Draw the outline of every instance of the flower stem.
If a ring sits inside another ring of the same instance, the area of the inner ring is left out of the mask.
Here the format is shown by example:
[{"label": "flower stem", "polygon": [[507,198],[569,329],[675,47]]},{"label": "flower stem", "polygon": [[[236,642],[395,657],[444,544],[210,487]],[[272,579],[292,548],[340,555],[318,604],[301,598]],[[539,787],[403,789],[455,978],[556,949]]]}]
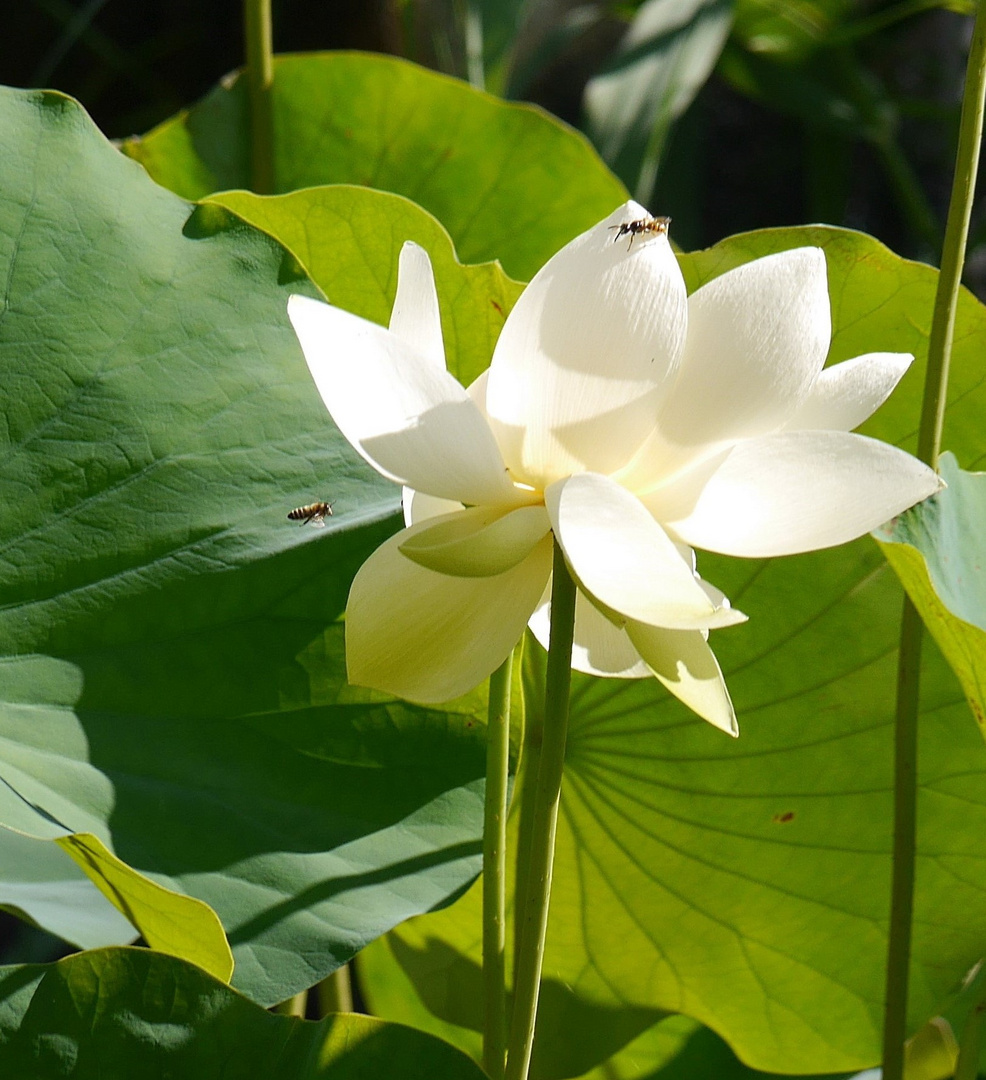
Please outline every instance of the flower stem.
[{"label": "flower stem", "polygon": [[272,101],[273,67],[271,0],[244,0],[244,25],[246,60],[246,76],[248,89],[251,145],[251,188],[258,194],[271,194],[274,190],[274,149]]},{"label": "flower stem", "polygon": [[[895,755],[893,867],[883,1054],[883,1080],[901,1080],[903,1075],[915,860],[919,675],[923,624],[909,599],[904,602],[898,675]],[[969,228],[983,126],[984,102],[986,98],[986,4],[979,5],[972,39],[963,99],[956,162],[931,331],[918,443],[918,456],[932,467],[937,467],[945,415],[947,385],[956,311]]]},{"label": "flower stem", "polygon": [[907,1035],[907,1005],[915,862],[918,708],[923,624],[913,603],[906,596],[903,605],[898,666],[894,753],[894,824],[890,922],[886,974],[885,1017],[883,1037],[883,1077],[902,1080],[904,1067],[904,1045]]},{"label": "flower stem", "polygon": [[506,821],[509,754],[509,730],[512,666],[512,653],[491,676],[489,686],[486,786],[484,820],[483,875],[483,940],[484,1026],[483,1058],[484,1068],[491,1080],[502,1080],[506,1053],[505,926]]},{"label": "flower stem", "polygon": [[986,89],[986,12],[983,4],[979,4],[970,49],[961,114],[956,161],[931,330],[917,456],[936,469],[940,452],[946,405],[946,392],[957,304],[966,250],[982,138]]},{"label": "flower stem", "polygon": [[274,1007],[273,1011],[279,1014],[304,1018],[307,1009],[308,993],[306,989],[293,996],[279,1003]]},{"label": "flower stem", "polygon": [[568,723],[576,589],[556,540],[554,551],[550,633],[546,676],[543,736],[533,811],[531,815],[529,878],[526,903],[517,913],[517,931],[520,941],[514,988],[514,1002],[505,1076],[507,1080],[527,1080],[531,1057],[546,933],[555,841]]},{"label": "flower stem", "polygon": [[351,965],[347,963],[338,968],[319,983],[317,987],[317,994],[319,1015],[323,1017],[332,1013],[353,1012],[352,980]]}]

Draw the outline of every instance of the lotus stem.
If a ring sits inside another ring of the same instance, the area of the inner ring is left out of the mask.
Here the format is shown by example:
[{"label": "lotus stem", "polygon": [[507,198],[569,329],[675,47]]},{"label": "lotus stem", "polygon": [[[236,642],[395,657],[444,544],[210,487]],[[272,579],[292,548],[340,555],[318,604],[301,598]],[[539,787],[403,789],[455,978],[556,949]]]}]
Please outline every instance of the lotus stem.
[{"label": "lotus stem", "polygon": [[[882,1080],[902,1080],[904,1071],[904,1042],[907,1036],[907,1009],[916,843],[917,752],[920,668],[923,623],[909,599],[904,599],[898,672],[895,742],[893,868],[888,950]],[[986,98],[986,4],[978,5],[965,82],[956,161],[932,323],[918,443],[918,458],[937,468],[941,445],[947,395],[947,386],[956,312],[969,228],[983,126],[984,102]]]},{"label": "lotus stem", "polygon": [[556,539],[552,581],[551,620],[546,676],[543,736],[533,808],[530,818],[528,888],[523,909],[517,911],[516,931],[520,941],[514,987],[514,1001],[505,1076],[507,1080],[527,1080],[531,1058],[546,934],[556,831],[568,724],[576,589]]},{"label": "lotus stem", "polygon": [[351,965],[347,963],[337,969],[319,983],[317,989],[317,997],[320,1016],[325,1016],[332,1013],[353,1012],[352,980]]},{"label": "lotus stem", "polygon": [[307,1009],[308,993],[306,989],[293,996],[279,1003],[274,1007],[274,1011],[279,1014],[304,1018]]},{"label": "lotus stem", "polygon": [[945,416],[947,387],[957,305],[965,257],[982,139],[986,88],[986,15],[983,4],[979,3],[970,48],[961,113],[956,161],[928,350],[928,361],[918,443],[917,457],[937,469]]},{"label": "lotus stem", "polygon": [[506,1053],[506,999],[505,976],[506,908],[506,833],[512,657],[512,653],[490,677],[488,712],[486,789],[485,793],[483,859],[483,947],[484,1025],[483,1060],[485,1071],[492,1080],[502,1080]]},{"label": "lotus stem", "polygon": [[271,194],[274,190],[274,146],[272,101],[273,59],[271,0],[244,0],[244,25],[251,153],[251,181],[254,192],[261,194]]}]

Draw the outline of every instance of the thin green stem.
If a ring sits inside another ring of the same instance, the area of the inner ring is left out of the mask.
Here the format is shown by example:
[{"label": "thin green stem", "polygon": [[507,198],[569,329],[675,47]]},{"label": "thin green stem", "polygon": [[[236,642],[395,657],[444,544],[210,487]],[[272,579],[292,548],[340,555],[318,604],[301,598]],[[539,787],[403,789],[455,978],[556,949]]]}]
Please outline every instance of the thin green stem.
[{"label": "thin green stem", "polygon": [[545,691],[544,726],[534,807],[530,820],[530,857],[528,895],[524,909],[517,912],[520,945],[514,987],[514,1001],[505,1076],[507,1080],[527,1080],[532,1051],[547,924],[555,840],[568,724],[576,589],[556,540],[552,582],[551,619]]},{"label": "thin green stem", "polygon": [[[919,675],[923,625],[911,602],[905,601],[902,623],[898,679],[895,745],[895,773],[893,867],[884,1034],[883,1080],[903,1080],[915,857]],[[975,187],[986,99],[986,4],[980,3],[973,33],[964,92],[955,169],[929,344],[928,362],[918,441],[918,456],[932,467],[937,467],[944,423],[947,385],[955,319]]]},{"label": "thin green stem", "polygon": [[961,113],[956,161],[929,345],[928,362],[917,455],[933,467],[937,467],[945,415],[947,386],[957,304],[968,237],[983,129],[984,103],[986,96],[986,5],[979,3],[971,44]]},{"label": "thin green stem", "polygon": [[251,177],[253,190],[261,195],[274,192],[274,149],[272,100],[273,58],[271,0],[244,0],[244,22],[247,82],[249,103],[251,150]]},{"label": "thin green stem", "polygon": [[963,1027],[958,1058],[953,1080],[975,1080],[979,1073],[979,1065],[982,1042],[984,1020],[986,1020],[986,972],[981,968],[968,992],[973,995],[973,1004]]},{"label": "thin green stem", "polygon": [[348,963],[343,965],[320,982],[317,987],[317,995],[320,1017],[333,1013],[353,1011],[353,1002],[351,976],[351,967]]},{"label": "thin green stem", "polygon": [[277,1004],[274,1008],[274,1011],[279,1014],[299,1017],[303,1018],[306,1014],[308,997],[308,991],[304,990],[290,998]]},{"label": "thin green stem", "polygon": [[486,790],[485,797],[483,865],[483,900],[484,1068],[491,1080],[502,1080],[506,1053],[506,1000],[505,977],[506,909],[506,832],[512,655],[490,676],[488,714]]},{"label": "thin green stem", "polygon": [[890,927],[887,958],[883,1062],[883,1077],[902,1079],[904,1066],[904,1045],[907,1035],[907,1004],[915,861],[918,711],[923,623],[910,598],[904,597],[898,667],[894,755],[894,821]]}]

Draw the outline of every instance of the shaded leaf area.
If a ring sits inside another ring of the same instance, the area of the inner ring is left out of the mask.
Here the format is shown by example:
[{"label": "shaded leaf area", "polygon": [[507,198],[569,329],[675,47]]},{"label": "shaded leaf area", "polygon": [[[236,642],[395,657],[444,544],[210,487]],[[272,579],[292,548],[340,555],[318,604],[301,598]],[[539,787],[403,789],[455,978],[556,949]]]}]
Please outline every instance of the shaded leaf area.
[{"label": "shaded leaf area", "polygon": [[483,1072],[461,1052],[422,1032],[361,1015],[334,1014],[316,1023],[268,1012],[190,964],[144,949],[103,949],[66,958],[55,964],[0,968],[0,1067],[5,1075],[47,1080],[68,1075],[80,1079],[114,1076],[213,1078],[265,1077],[271,1080],[361,1080],[384,1075],[402,1080],[482,1080]]},{"label": "shaded leaf area", "polygon": [[900,578],[932,636],[957,673],[979,728],[986,737],[986,474],[963,472],[952,453],[945,453],[940,460],[940,472],[948,487],[937,495],[901,515],[876,534],[885,555]]},{"label": "shaded leaf area", "polygon": [[25,922],[61,936],[73,945],[83,949],[113,944],[129,944],[137,935],[135,928],[112,903],[104,898],[90,879],[68,854],[54,841],[28,836],[0,827],[0,865],[3,869],[0,885],[0,907],[15,914]]},{"label": "shaded leaf area", "polygon": [[[369,553],[397,527],[398,491],[361,462],[326,416],[285,315],[288,293],[314,290],[288,251],[219,207],[193,208],[155,184],[100,136],[76,104],[58,95],[9,91],[0,96],[0,118],[11,151],[0,158],[0,279],[6,283],[0,329],[4,394],[0,435],[0,823],[38,838],[90,832],[121,860],[159,883],[202,899],[218,913],[234,950],[235,985],[267,1004],[316,982],[372,938],[410,915],[442,905],[477,873],[482,815],[482,691],[443,710],[418,709],[345,686],[341,615],[352,575]],[[287,510],[317,498],[335,499],[335,515],[323,530],[287,522]]]},{"label": "shaded leaf area", "polygon": [[[471,263],[498,258],[510,275],[527,280],[563,244],[595,223],[626,199],[626,192],[582,135],[533,106],[506,103],[454,80],[396,58],[370,54],[330,53],[283,56],[275,61],[273,99],[275,142],[274,181],[276,194],[321,184],[354,184],[399,193],[426,208],[449,230],[460,258]],[[198,199],[218,190],[250,188],[247,98],[242,78],[222,83],[200,103],[149,132],[124,142],[123,151],[143,164],[155,180],[186,198]]]},{"label": "shaded leaf area", "polygon": [[330,303],[382,325],[388,325],[397,287],[397,262],[395,256],[405,241],[414,241],[429,252],[438,288],[447,366],[465,386],[488,367],[501,327],[522,288],[493,263],[465,267],[457,261],[449,234],[435,218],[403,196],[345,184],[310,188],[281,196],[260,196],[238,190],[209,197],[208,203],[221,205],[274,237],[297,257]]},{"label": "shaded leaf area", "polygon": [[[892,832],[892,742],[901,588],[872,541],[866,538],[841,548],[768,561],[731,560],[699,552],[698,570],[750,616],[749,623],[711,635],[739,716],[741,735],[734,743],[688,712],[654,683],[575,678],[545,966],[548,983],[566,987],[568,1016],[550,1021],[571,1031],[564,1062],[546,1041],[540,1076],[574,1076],[600,1064],[600,1053],[637,1009],[654,1011],[638,1032],[660,1020],[656,1010],[684,1013],[715,1030],[750,1067],[784,1073],[848,1072],[876,1064],[880,1055]],[[980,840],[986,825],[986,755],[953,675],[936,649],[928,648],[923,676],[917,888],[910,1003],[912,1032],[941,1010],[986,946],[986,864]],[[690,288],[758,255],[815,243],[827,253],[833,319],[832,362],[870,351],[911,350],[918,358],[891,399],[861,430],[913,448],[936,277],[930,268],[901,259],[869,237],[843,230],[814,228],[749,233],[680,259]],[[394,1020],[406,1013],[390,982],[416,989],[420,1013],[475,1030],[457,998],[441,1004],[441,982],[459,983],[479,954],[479,890],[474,888],[452,908],[399,927],[373,949],[379,967],[370,987]],[[958,453],[980,455],[986,384],[976,343],[986,332],[986,310],[965,292],[959,308],[946,440]],[[543,688],[543,653],[532,645],[526,660],[528,717],[535,724]],[[575,1020],[586,1003],[599,1011],[592,1027]]]}]

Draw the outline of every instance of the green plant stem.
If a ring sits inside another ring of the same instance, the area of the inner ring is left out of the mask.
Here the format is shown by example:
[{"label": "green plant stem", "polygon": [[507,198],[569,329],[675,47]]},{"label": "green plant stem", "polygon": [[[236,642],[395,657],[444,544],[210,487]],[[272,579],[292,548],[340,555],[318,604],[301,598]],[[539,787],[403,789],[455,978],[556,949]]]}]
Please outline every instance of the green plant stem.
[{"label": "green plant stem", "polygon": [[252,189],[259,194],[271,194],[274,190],[274,149],[272,101],[273,67],[271,0],[244,0],[244,21],[247,81],[250,119]]},{"label": "green plant stem", "polygon": [[[896,715],[893,868],[883,1052],[883,1080],[903,1080],[915,858],[919,676],[923,624],[910,601],[905,601],[901,633]],[[931,331],[918,443],[918,456],[932,467],[937,467],[941,446],[955,318],[969,228],[983,126],[984,100],[986,96],[986,3],[978,6],[965,83],[956,162]]]},{"label": "green plant stem", "polygon": [[547,924],[555,841],[568,723],[576,589],[556,540],[554,552],[550,631],[545,690],[544,726],[534,805],[530,819],[528,896],[523,909],[517,912],[520,945],[514,984],[514,1001],[505,1076],[507,1080],[527,1080],[532,1051]]},{"label": "green plant stem", "polygon": [[979,1065],[982,1042],[983,1024],[986,1019],[986,972],[981,968],[968,992],[974,994],[974,1003],[967,1016],[961,1036],[959,1053],[953,1080],[975,1080],[979,1073]]},{"label": "green plant stem", "polygon": [[277,1004],[274,1008],[274,1011],[279,1014],[299,1017],[303,1018],[306,1014],[308,997],[308,991],[304,990],[290,998]]},{"label": "green plant stem", "polygon": [[512,667],[512,653],[490,677],[488,711],[486,787],[484,814],[483,893],[484,1068],[491,1080],[502,1080],[506,1053],[506,1001],[505,978],[506,908],[506,830],[509,748],[509,731]]},{"label": "green plant stem", "polygon": [[907,1035],[907,1004],[915,862],[918,711],[923,623],[910,598],[904,597],[898,665],[894,753],[894,820],[890,926],[887,957],[883,1059],[883,1076],[902,1080],[904,1067],[904,1045]]},{"label": "green plant stem", "polygon": [[320,1016],[325,1016],[331,1013],[348,1012],[353,1012],[353,1003],[351,977],[351,966],[347,963],[337,969],[318,984],[317,992],[319,1011]]},{"label": "green plant stem", "polygon": [[986,94],[986,12],[981,2],[978,7],[969,56],[961,114],[956,161],[929,344],[928,362],[917,455],[933,467],[937,467],[941,444],[946,404],[946,393],[957,305],[969,231],[983,129],[984,101]]}]

